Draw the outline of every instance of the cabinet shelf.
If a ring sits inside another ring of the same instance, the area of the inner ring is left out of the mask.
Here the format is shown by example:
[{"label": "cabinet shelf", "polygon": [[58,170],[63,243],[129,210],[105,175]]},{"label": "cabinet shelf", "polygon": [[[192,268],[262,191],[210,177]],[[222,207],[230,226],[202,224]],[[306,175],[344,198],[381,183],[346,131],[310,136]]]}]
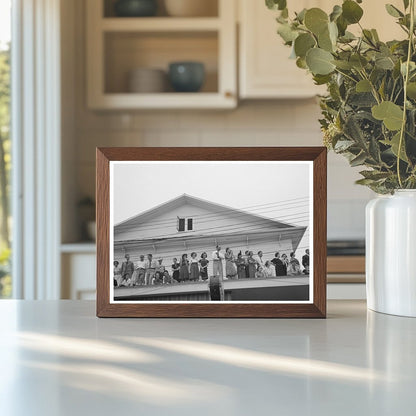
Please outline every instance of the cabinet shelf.
[{"label": "cabinet shelf", "polygon": [[213,109],[224,108],[235,108],[235,98],[231,93],[223,95],[218,93],[171,93],[142,94],[127,93],[105,94],[98,98],[94,105],[95,108],[103,110],[116,108],[125,110],[130,109],[198,109],[209,108]]},{"label": "cabinet shelf", "polygon": [[101,19],[101,30],[105,32],[113,32],[111,31],[122,32],[127,31],[144,32],[191,31],[195,32],[204,31],[216,31],[220,29],[221,25],[221,20],[215,17],[197,18],[153,17],[155,18],[105,18]]},{"label": "cabinet shelf", "polygon": [[62,243],[60,249],[61,253],[72,254],[77,254],[75,253],[84,254],[82,253],[91,254],[95,254],[96,252],[96,246],[95,242],[91,242],[87,241],[86,242],[68,243]]},{"label": "cabinet shelf", "polygon": [[[141,109],[228,109],[237,107],[236,7],[235,3],[228,0],[218,0],[218,14],[212,17],[172,17],[164,16],[133,18],[114,17],[109,13],[104,13],[104,5],[112,5],[101,0],[88,0],[86,4],[87,18],[87,107],[98,110]],[[131,92],[129,81],[130,74],[137,69],[145,68],[162,70],[167,74],[170,63],[180,61],[195,61],[203,63],[206,75],[201,91],[197,93],[174,93],[169,85],[161,89],[166,92],[146,94]]]}]

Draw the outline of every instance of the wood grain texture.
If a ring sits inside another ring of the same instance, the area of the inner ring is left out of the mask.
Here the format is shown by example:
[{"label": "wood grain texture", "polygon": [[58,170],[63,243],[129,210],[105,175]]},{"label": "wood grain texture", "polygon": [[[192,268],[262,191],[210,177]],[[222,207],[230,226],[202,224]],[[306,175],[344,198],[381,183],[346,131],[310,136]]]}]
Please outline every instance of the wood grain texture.
[{"label": "wood grain texture", "polygon": [[110,271],[109,258],[110,249],[109,245],[110,209],[110,191],[109,187],[110,183],[109,172],[109,160],[99,148],[96,151],[96,225],[97,229],[96,250],[97,262],[96,266],[97,274],[96,278],[97,296],[96,306],[97,310],[97,316],[102,316],[103,311],[105,311],[109,304],[110,289],[109,285],[110,281],[109,276]]},{"label": "wood grain texture", "polygon": [[327,148],[320,147],[320,152],[313,160],[313,189],[314,199],[313,204],[314,208],[313,223],[313,250],[314,304],[322,315],[322,317],[326,317],[326,297],[327,241],[326,237],[327,235]]},{"label": "wood grain texture", "polygon": [[[275,147],[205,148],[203,153],[200,148],[149,148],[98,148],[96,153],[97,161],[96,195],[97,207],[97,317],[161,317],[174,318],[178,317],[199,318],[326,318],[326,231],[327,223],[326,216],[327,208],[326,189],[327,173],[326,169],[327,151],[325,147]],[[205,303],[201,304],[172,303],[166,304],[137,304],[111,304],[109,298],[110,293],[109,236],[110,212],[109,161],[153,160],[164,160],[241,161],[313,161],[314,208],[313,229],[313,265],[314,271],[313,304],[271,304],[267,303],[245,304],[240,303],[214,304]]]},{"label": "wood grain texture", "polygon": [[361,284],[366,282],[365,275],[366,274],[346,274],[339,273],[335,274],[327,274],[327,283],[337,283],[335,284],[342,283],[361,283]]},{"label": "wood grain texture", "polygon": [[365,256],[328,256],[328,260],[327,272],[333,274],[341,273],[344,274],[365,274]]}]

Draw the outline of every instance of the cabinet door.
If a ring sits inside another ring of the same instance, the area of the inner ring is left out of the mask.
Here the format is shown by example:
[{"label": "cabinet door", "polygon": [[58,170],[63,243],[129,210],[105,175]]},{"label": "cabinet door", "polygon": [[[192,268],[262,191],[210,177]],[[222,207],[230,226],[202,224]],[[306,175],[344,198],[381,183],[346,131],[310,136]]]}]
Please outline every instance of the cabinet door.
[{"label": "cabinet door", "polygon": [[62,257],[62,296],[64,299],[79,300],[90,300],[95,299],[96,283],[96,258],[95,254],[89,253],[65,253]]},{"label": "cabinet door", "polygon": [[[240,46],[239,50],[240,78],[240,98],[299,98],[312,97],[319,93],[322,89],[314,85],[310,74],[296,66],[295,61],[289,58],[292,50],[283,44],[282,40],[277,34],[276,12],[268,10],[264,1],[239,0],[240,26]],[[321,7],[325,9],[330,9],[324,5],[330,0],[298,0],[295,5],[297,11],[307,7]]]},{"label": "cabinet door", "polygon": [[[293,59],[289,58],[291,51],[283,42],[277,34],[277,24],[275,20],[277,12],[268,10],[263,0],[239,0],[240,35],[239,60],[239,86],[241,98],[302,98],[314,96],[325,91],[324,87],[318,87],[314,85],[310,75],[304,70],[298,68]],[[403,38],[403,33],[392,17],[387,14],[384,3],[379,0],[366,0],[361,5],[364,10],[364,16],[361,23],[364,27],[377,29],[381,39],[385,41],[395,38]],[[341,0],[299,0],[289,5],[291,12],[313,7],[319,7],[329,13],[332,9],[334,4],[342,4]],[[399,9],[403,8],[402,0],[393,0],[388,2],[396,5]],[[360,30],[357,24],[348,29],[357,34]]]}]

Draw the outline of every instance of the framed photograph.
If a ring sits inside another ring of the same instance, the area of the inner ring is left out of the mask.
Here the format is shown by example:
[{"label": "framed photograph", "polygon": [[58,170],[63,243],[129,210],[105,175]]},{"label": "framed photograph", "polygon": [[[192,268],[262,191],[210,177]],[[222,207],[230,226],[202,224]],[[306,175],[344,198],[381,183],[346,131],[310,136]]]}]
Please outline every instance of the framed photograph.
[{"label": "framed photograph", "polygon": [[281,317],[324,318],[326,314],[326,149],[322,147],[164,148],[97,148],[97,317],[158,317],[273,318]]}]

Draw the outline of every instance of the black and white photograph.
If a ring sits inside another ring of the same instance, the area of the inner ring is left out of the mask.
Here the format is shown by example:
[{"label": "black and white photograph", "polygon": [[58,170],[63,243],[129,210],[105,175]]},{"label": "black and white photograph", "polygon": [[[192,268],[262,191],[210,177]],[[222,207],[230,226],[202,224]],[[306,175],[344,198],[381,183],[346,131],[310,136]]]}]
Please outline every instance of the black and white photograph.
[{"label": "black and white photograph", "polygon": [[171,302],[312,303],[313,299],[313,265],[310,259],[312,255],[313,227],[313,162],[307,161],[110,161],[110,303]]}]

